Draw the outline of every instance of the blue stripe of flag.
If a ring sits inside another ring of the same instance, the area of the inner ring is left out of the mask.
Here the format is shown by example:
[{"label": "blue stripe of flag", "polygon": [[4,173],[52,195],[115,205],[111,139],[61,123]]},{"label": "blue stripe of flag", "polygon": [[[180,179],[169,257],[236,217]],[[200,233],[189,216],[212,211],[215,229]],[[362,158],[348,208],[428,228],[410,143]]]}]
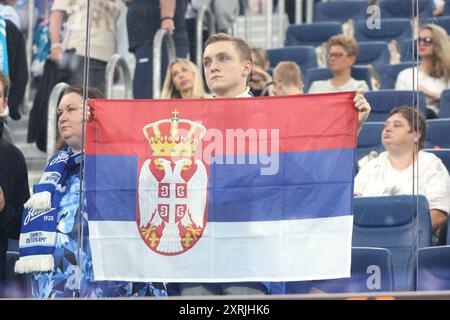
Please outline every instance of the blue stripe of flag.
[{"label": "blue stripe of flag", "polygon": [[[350,200],[353,190],[353,149],[327,150],[280,154],[278,174],[272,175],[260,175],[261,165],[237,164],[215,164],[210,166],[210,174],[208,184],[208,222],[217,222],[268,221],[330,217],[352,214]],[[128,156],[98,155],[86,157],[86,192],[90,221],[135,221],[137,204],[138,156]]]}]

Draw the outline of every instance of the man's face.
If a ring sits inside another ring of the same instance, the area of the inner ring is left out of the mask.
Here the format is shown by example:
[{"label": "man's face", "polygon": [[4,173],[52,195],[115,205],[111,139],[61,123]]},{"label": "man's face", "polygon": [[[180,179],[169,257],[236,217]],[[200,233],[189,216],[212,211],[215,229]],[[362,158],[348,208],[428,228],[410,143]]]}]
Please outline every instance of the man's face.
[{"label": "man's face", "polygon": [[206,47],[203,56],[203,64],[206,81],[209,88],[217,97],[234,97],[245,91],[248,76],[251,70],[251,61],[242,61],[242,60],[232,41],[220,41],[211,44]]}]

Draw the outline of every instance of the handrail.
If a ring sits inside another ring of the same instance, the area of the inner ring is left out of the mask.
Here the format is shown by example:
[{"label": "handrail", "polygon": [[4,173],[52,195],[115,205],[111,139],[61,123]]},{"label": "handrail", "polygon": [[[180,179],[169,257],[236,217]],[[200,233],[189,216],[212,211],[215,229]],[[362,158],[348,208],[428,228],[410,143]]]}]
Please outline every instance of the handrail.
[{"label": "handrail", "polygon": [[60,82],[54,86],[50,94],[48,105],[47,133],[47,148],[46,146],[47,159],[49,159],[55,152],[57,133],[57,109],[60,97],[62,93],[69,85],[63,82]]},{"label": "handrail", "polygon": [[32,79],[31,76],[31,67],[33,39],[34,25],[34,16],[35,10],[34,0],[28,0],[28,29],[26,43],[26,55],[28,67],[28,81],[25,89],[25,93],[22,108],[22,112],[26,114],[29,110],[28,109],[29,104],[31,104],[30,98],[31,86]]},{"label": "handrail", "polygon": [[172,36],[167,29],[159,29],[154,37],[153,46],[153,73],[152,77],[153,81],[153,98],[157,100],[160,96],[161,86],[161,66],[162,62],[161,55],[162,44],[164,37],[167,37],[167,52],[168,50],[169,63],[176,59],[176,51],[174,41]]},{"label": "handrail", "polygon": [[124,98],[128,99],[132,99],[132,84],[131,73],[128,64],[125,59],[118,54],[114,54],[109,60],[106,67],[105,76],[105,90],[106,98],[111,99],[113,98],[113,91],[114,77],[116,66],[117,66],[122,70],[124,78],[125,90],[125,96]]},{"label": "handrail", "polygon": [[301,24],[303,19],[302,17],[303,15],[303,0],[296,0],[295,3],[295,24]]},{"label": "handrail", "polygon": [[272,48],[273,24],[273,4],[272,0],[267,0],[267,8],[266,6],[267,13],[266,11],[267,17],[267,25],[266,34],[267,48]]},{"label": "handrail", "polygon": [[282,47],[284,46],[284,39],[286,31],[285,28],[285,4],[285,0],[279,0],[278,3],[278,16],[279,22],[278,20],[279,32],[279,46]]},{"label": "handrail", "polygon": [[307,0],[307,4],[306,13],[307,14],[306,18],[306,22],[308,23],[312,23],[313,21],[313,16],[314,4],[314,0]]},{"label": "handrail", "polygon": [[202,70],[202,56],[203,48],[202,50],[203,40],[203,23],[205,15],[209,16],[208,17],[208,30],[210,35],[215,33],[215,18],[208,5],[203,5],[197,15],[196,24],[196,63],[199,70]]}]

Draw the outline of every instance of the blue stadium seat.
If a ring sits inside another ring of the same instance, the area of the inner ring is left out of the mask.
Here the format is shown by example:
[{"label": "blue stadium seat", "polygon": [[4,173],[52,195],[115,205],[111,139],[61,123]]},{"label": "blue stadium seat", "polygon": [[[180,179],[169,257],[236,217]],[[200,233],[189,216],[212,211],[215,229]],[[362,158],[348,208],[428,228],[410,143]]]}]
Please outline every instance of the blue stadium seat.
[{"label": "blue stadium seat", "polygon": [[292,61],[297,63],[300,67],[303,74],[309,69],[317,67],[317,58],[315,50],[313,46],[289,46],[289,47],[270,49],[266,51],[269,58],[271,67],[275,67],[279,62],[284,61]]},{"label": "blue stadium seat", "polygon": [[450,89],[446,89],[448,90],[444,90],[441,96],[440,104],[439,117],[442,118],[450,118]]},{"label": "blue stadium seat", "polygon": [[448,0],[446,0],[446,2],[444,8],[443,16],[450,16],[450,1]]},{"label": "blue stadium seat", "polygon": [[402,62],[406,62],[417,61],[418,59],[417,50],[416,46],[412,47],[413,41],[412,39],[403,39],[398,41],[398,48],[400,55],[400,61]]},{"label": "blue stadium seat", "polygon": [[322,280],[295,282],[286,282],[285,286],[286,294],[295,294],[308,293],[313,287],[318,289],[327,293],[343,293],[366,292],[388,292],[393,290],[393,283],[391,259],[389,250],[382,248],[375,248],[353,247],[352,252],[351,274],[350,278],[346,278],[327,280]]},{"label": "blue stadium seat", "polygon": [[418,5],[418,12],[413,11],[413,6],[411,0],[380,0],[378,4],[380,8],[381,12],[382,19],[387,18],[407,18],[411,19],[412,16],[419,16],[419,18],[426,18],[432,16],[433,8],[433,2],[429,0],[417,0],[414,3],[415,6],[417,1]]},{"label": "blue stadium seat", "polygon": [[328,2],[316,2],[314,6],[314,13],[313,22],[334,21],[343,23],[348,21],[349,19],[353,19],[354,21],[361,20],[365,20],[367,17],[366,9],[367,11],[367,3],[360,1],[332,1]]},{"label": "blue stadium seat", "polygon": [[390,64],[390,54],[387,42],[381,41],[373,41],[369,42],[359,42],[358,44],[360,51],[358,56],[356,60],[356,65],[372,65],[378,74],[381,75],[383,74],[385,65]]},{"label": "blue stadium seat", "polygon": [[286,35],[285,46],[299,45],[305,45],[318,46],[327,41],[331,36],[342,33],[342,25],[338,22],[317,22],[319,23],[307,24],[292,24],[288,27]]},{"label": "blue stadium seat", "polygon": [[7,251],[6,259],[5,276],[5,281],[3,289],[3,293],[4,297],[9,298],[25,298],[31,296],[30,283],[31,281],[30,276],[24,275],[19,275],[15,274],[14,270],[15,262],[18,260],[19,256],[18,252],[11,251]]},{"label": "blue stadium seat", "polygon": [[445,246],[429,247],[419,249],[417,253],[418,267],[418,290],[421,291],[446,290],[450,290],[450,245]]},{"label": "blue stadium seat", "polygon": [[381,142],[381,134],[384,128],[384,122],[367,122],[362,125],[361,130],[358,135],[357,148],[356,152],[357,154],[357,160],[358,160],[367,155],[371,151],[375,151],[379,153],[384,151],[384,147]]},{"label": "blue stadium seat", "polygon": [[395,291],[413,291],[415,288],[414,275],[416,252],[418,248],[431,246],[431,221],[429,212],[428,201],[424,196],[405,196],[366,197],[354,199],[354,221],[352,246],[361,247],[372,247],[385,248],[389,250],[391,254],[393,270],[394,287]]},{"label": "blue stadium seat", "polygon": [[443,16],[441,17],[437,17],[427,18],[424,22],[427,24],[435,24],[440,26],[447,31],[447,32],[450,36],[450,16]]},{"label": "blue stadium seat", "polygon": [[380,89],[394,89],[398,74],[403,70],[407,68],[411,68],[413,66],[412,62],[404,62],[402,63],[385,65],[384,70],[384,71],[381,75],[381,84]]},{"label": "blue stadium seat", "polygon": [[381,29],[369,29],[366,24],[366,21],[357,21],[355,24],[355,31],[354,36],[358,42],[363,41],[385,41],[398,40],[411,38],[412,30],[411,23],[411,19],[396,18],[398,19],[381,19]]},{"label": "blue stadium seat", "polygon": [[434,154],[441,159],[443,163],[446,167],[449,172],[450,172],[450,148],[444,148],[440,149],[423,149],[423,150]]},{"label": "blue stadium seat", "polygon": [[[380,90],[378,91],[370,91],[365,94],[366,99],[370,104],[372,109],[368,117],[368,121],[382,121],[384,122],[387,118],[387,116],[392,109],[399,106],[413,106],[418,104],[413,102],[417,99],[417,92],[404,90]],[[418,102],[419,110],[423,113],[425,113],[426,104],[425,99],[423,93],[419,92],[419,98]]]},{"label": "blue stadium seat", "polygon": [[428,148],[433,148],[437,146],[441,148],[450,148],[450,119],[434,119],[430,120],[427,120],[427,138],[424,145]]},{"label": "blue stadium seat", "polygon": [[[314,68],[309,70],[303,74],[304,92],[308,92],[310,86],[314,81],[323,80],[329,79],[333,77],[332,73],[329,69],[325,68]],[[371,72],[369,66],[365,66],[353,65],[351,75],[357,80],[365,80],[368,85],[370,89],[372,89],[371,82]]]}]

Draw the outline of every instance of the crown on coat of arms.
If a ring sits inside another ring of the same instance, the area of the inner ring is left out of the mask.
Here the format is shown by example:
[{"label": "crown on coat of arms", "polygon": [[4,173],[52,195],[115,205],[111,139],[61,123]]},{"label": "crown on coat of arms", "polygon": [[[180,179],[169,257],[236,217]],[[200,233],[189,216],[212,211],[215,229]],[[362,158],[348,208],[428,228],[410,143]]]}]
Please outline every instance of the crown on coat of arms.
[{"label": "crown on coat of arms", "polygon": [[172,113],[172,118],[160,120],[146,125],[143,129],[143,132],[150,146],[152,154],[157,156],[192,157],[198,144],[205,134],[206,128],[200,124],[190,120],[177,118],[179,113],[176,109]]}]

